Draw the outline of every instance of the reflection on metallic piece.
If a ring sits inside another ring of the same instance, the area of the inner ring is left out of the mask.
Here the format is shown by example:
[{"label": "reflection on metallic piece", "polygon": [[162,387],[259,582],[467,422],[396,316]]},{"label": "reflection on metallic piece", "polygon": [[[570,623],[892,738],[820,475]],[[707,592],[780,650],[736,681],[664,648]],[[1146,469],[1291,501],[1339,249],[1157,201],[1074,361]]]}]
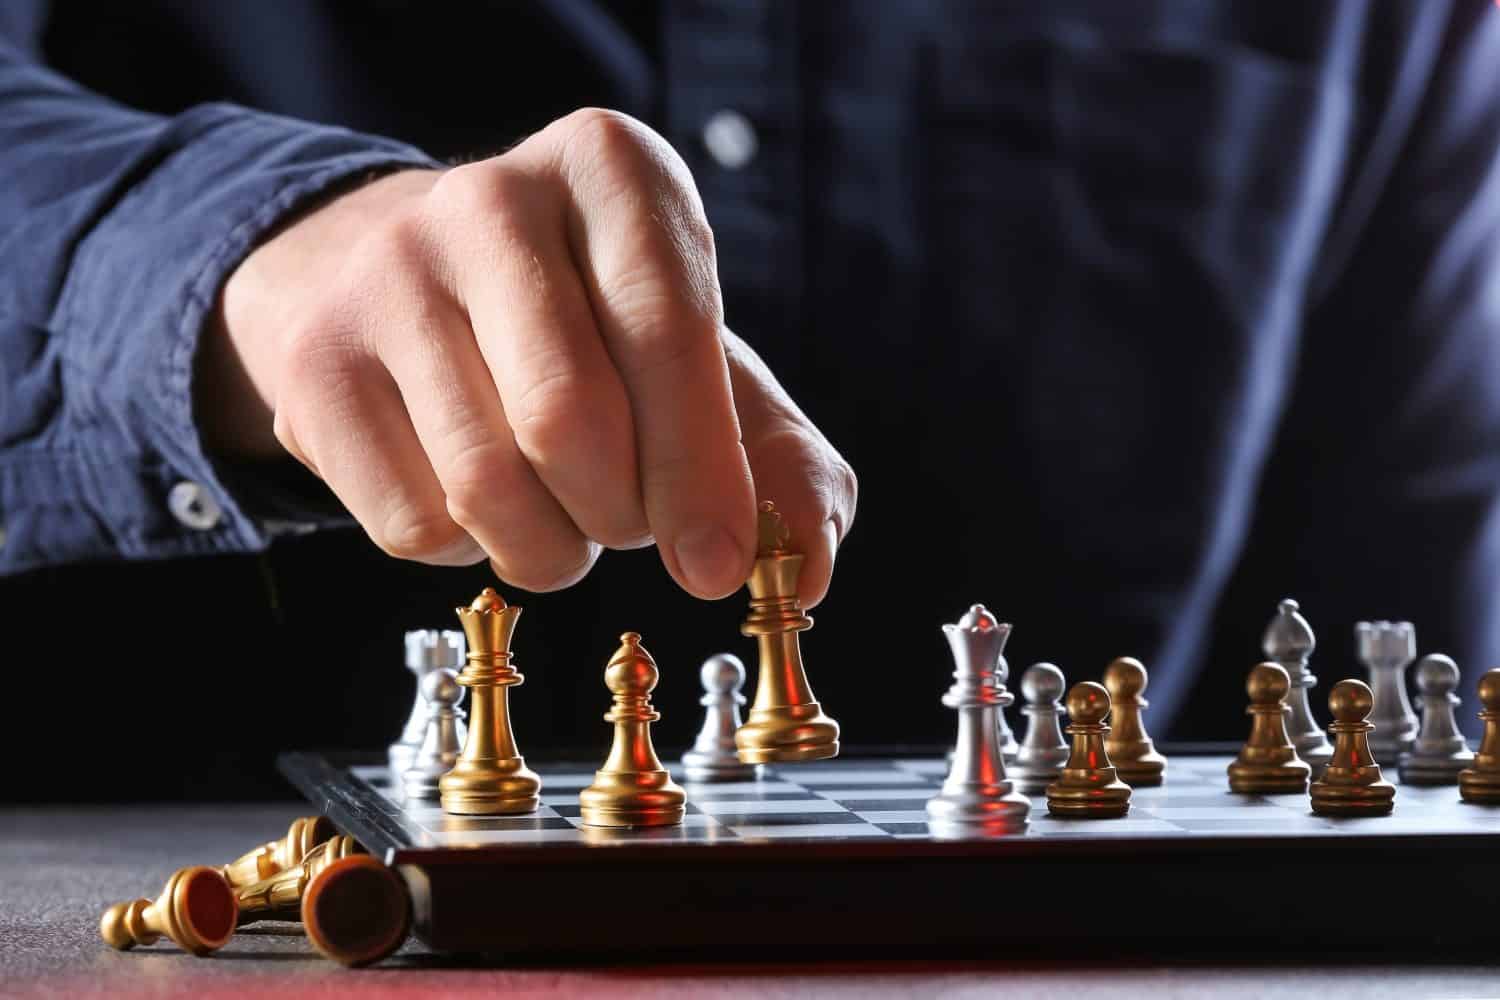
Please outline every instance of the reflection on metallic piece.
[{"label": "reflection on metallic piece", "polygon": [[1459,774],[1460,795],[1465,802],[1486,805],[1500,805],[1500,668],[1492,668],[1482,676],[1478,685],[1478,699],[1483,707],[1478,717],[1485,722],[1480,746],[1472,766]]},{"label": "reflection on metallic piece", "polygon": [[706,659],[700,670],[700,681],[705,692],[699,702],[705,709],[704,720],[692,748],[682,756],[685,779],[695,783],[755,780],[759,769],[756,765],[742,764],[736,751],[735,732],[741,723],[739,707],[747,701],[742,691],[747,674],[742,662],[733,654],[721,653]]},{"label": "reflection on metallic piece", "polygon": [[613,708],[603,717],[615,727],[610,755],[592,783],[580,793],[581,818],[586,825],[608,827],[655,827],[682,823],[686,795],[662,765],[651,741],[650,724],[660,718],[650,702],[650,694],[660,679],[657,666],[634,631],[621,634],[621,646],[611,658],[605,672],[605,682],[613,697]]},{"label": "reflection on metallic piece", "polygon": [[1119,778],[1133,787],[1148,787],[1162,784],[1168,760],[1157,751],[1144,726],[1143,712],[1150,705],[1142,696],[1148,682],[1147,672],[1139,661],[1131,657],[1120,657],[1111,662],[1105,670],[1103,681],[1111,699],[1111,731],[1104,741],[1106,750]]},{"label": "reflection on metallic piece", "polygon": [[1298,602],[1290,598],[1279,601],[1277,613],[1263,634],[1262,649],[1265,656],[1283,668],[1288,674],[1291,687],[1287,700],[1289,715],[1286,721],[1287,733],[1300,758],[1316,769],[1326,764],[1332,752],[1332,746],[1310,710],[1310,691],[1318,682],[1309,667],[1309,659],[1316,646],[1315,636],[1308,621],[1300,614]]},{"label": "reflection on metallic piece", "polygon": [[1104,739],[1111,730],[1103,721],[1111,709],[1109,694],[1101,684],[1085,681],[1074,685],[1067,695],[1066,708],[1071,721],[1065,731],[1073,738],[1070,756],[1058,779],[1046,789],[1049,812],[1054,815],[1071,818],[1117,818],[1128,814],[1131,788],[1119,779],[1104,747]]},{"label": "reflection on metallic piece", "polygon": [[1308,763],[1300,759],[1297,750],[1286,729],[1286,724],[1290,711],[1286,703],[1292,684],[1287,670],[1277,663],[1264,662],[1252,667],[1245,686],[1250,702],[1247,712],[1252,718],[1250,734],[1240,753],[1228,768],[1230,791],[1245,794],[1301,794],[1307,791],[1311,769]]},{"label": "reflection on metallic piece", "polygon": [[1322,774],[1310,787],[1311,808],[1314,813],[1327,816],[1385,815],[1392,811],[1396,787],[1383,779],[1380,767],[1370,752],[1369,735],[1375,727],[1367,721],[1375,701],[1371,689],[1359,680],[1342,680],[1330,691],[1329,704],[1334,720],[1329,729],[1335,738],[1333,755]]},{"label": "reflection on metallic piece", "polygon": [[440,778],[456,764],[462,748],[463,713],[457,706],[465,693],[454,671],[438,667],[424,675],[419,686],[426,714],[423,740],[409,766],[402,774],[402,789],[407,798],[413,800],[438,800],[440,796]]},{"label": "reflection on metallic piece", "polygon": [[940,792],[926,803],[931,829],[960,834],[967,827],[979,827],[991,832],[1014,833],[1025,831],[1031,805],[1006,776],[995,713],[1014,700],[1003,685],[997,666],[1012,626],[1000,623],[981,605],[975,605],[957,623],[942,626],[955,662],[954,683],[942,698],[944,704],[958,712],[957,738],[951,768]]},{"label": "reflection on metallic piece", "polygon": [[469,734],[456,765],[440,779],[440,801],[445,812],[463,815],[517,814],[535,811],[539,806],[540,778],[527,767],[516,746],[508,714],[508,688],[522,683],[524,678],[511,664],[510,644],[521,608],[508,605],[493,588],[486,587],[469,607],[456,609],[468,641],[467,662],[457,681],[471,690]]},{"label": "reflection on metallic piece", "polygon": [[[464,636],[459,630],[409,630],[405,634],[405,666],[415,675],[416,687],[413,704],[399,740],[388,747],[388,763],[393,782],[399,787],[404,773],[409,767],[426,734],[427,712],[420,691],[421,680],[429,672],[436,669],[461,670],[464,659]],[[464,735],[461,722],[458,735],[461,746]]]},{"label": "reflection on metallic piece", "polygon": [[823,712],[809,685],[801,655],[798,634],[812,627],[813,620],[802,612],[796,589],[804,555],[787,550],[788,532],[772,502],[760,504],[758,553],[748,584],[751,593],[750,612],[741,627],[742,634],[756,638],[759,648],[758,688],[746,723],[737,730],[735,738],[739,759],[746,764],[787,763],[832,758],[839,753],[839,725]]},{"label": "reflection on metallic piece", "polygon": [[366,853],[363,847],[348,835],[337,835],[311,850],[298,864],[259,882],[235,890],[241,925],[267,919],[298,921],[303,893],[308,883],[332,863],[340,859]]},{"label": "reflection on metallic piece", "polygon": [[1474,755],[1458,728],[1455,713],[1460,701],[1455,692],[1460,682],[1460,670],[1451,658],[1441,654],[1432,654],[1421,658],[1416,667],[1416,684],[1419,692],[1418,703],[1422,713],[1419,733],[1411,753],[1401,760],[1399,773],[1403,783],[1415,785],[1452,785],[1457,783],[1461,772],[1473,763]]},{"label": "reflection on metallic piece", "polygon": [[1059,776],[1070,754],[1069,745],[1064,739],[1060,723],[1062,708],[1059,700],[1066,689],[1063,672],[1051,663],[1037,663],[1027,668],[1021,675],[1020,686],[1025,702],[1020,712],[1029,719],[1025,735],[1018,749],[1014,764],[1008,766],[1008,774],[1021,792],[1031,795],[1044,793],[1047,786]]},{"label": "reflection on metallic piece", "polygon": [[[1008,763],[1014,760],[1020,748],[1014,732],[1007,721],[1006,707],[1014,701],[1014,696],[1003,705],[995,706],[994,713],[996,718],[999,743],[1004,761]],[[996,673],[998,684],[1003,688],[1007,687],[1010,673],[1008,662],[1002,652],[997,656]]]},{"label": "reflection on metallic piece", "polygon": [[101,936],[113,948],[123,950],[139,945],[150,945],[164,935],[184,950],[199,956],[207,955],[223,946],[233,934],[237,917],[235,893],[220,872],[204,866],[193,866],[174,872],[156,901],[141,899],[115,905],[106,910],[100,921]]},{"label": "reflection on metallic piece", "polygon": [[1381,765],[1396,766],[1402,756],[1413,748],[1419,726],[1406,691],[1405,671],[1416,655],[1415,627],[1409,622],[1359,622],[1355,627],[1357,657],[1369,670],[1374,701],[1371,719],[1374,729],[1369,738],[1370,751]]},{"label": "reflection on metallic piece", "polygon": [[311,849],[333,837],[337,832],[331,821],[321,816],[309,816],[293,820],[286,835],[277,840],[266,843],[218,869],[233,888],[255,883],[297,864]]}]

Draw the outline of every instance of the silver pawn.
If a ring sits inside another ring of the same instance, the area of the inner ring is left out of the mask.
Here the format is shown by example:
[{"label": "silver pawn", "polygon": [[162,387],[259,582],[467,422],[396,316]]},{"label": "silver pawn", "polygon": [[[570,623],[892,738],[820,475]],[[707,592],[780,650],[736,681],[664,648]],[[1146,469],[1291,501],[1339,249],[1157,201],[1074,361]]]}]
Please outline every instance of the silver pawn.
[{"label": "silver pawn", "polygon": [[1455,714],[1461,699],[1454,693],[1460,683],[1460,672],[1455,662],[1445,654],[1431,654],[1422,658],[1416,666],[1416,681],[1422,713],[1419,733],[1412,751],[1400,764],[1400,778],[1405,783],[1416,785],[1457,785],[1459,771],[1473,765],[1474,755],[1458,729]]},{"label": "silver pawn", "polygon": [[[429,671],[440,668],[457,671],[462,668],[465,657],[465,637],[459,630],[409,630],[405,634],[405,665],[414,675],[418,689],[423,676]],[[388,746],[388,765],[393,782],[399,785],[425,735],[427,715],[425,703],[418,690],[408,717],[398,741]]]},{"label": "silver pawn", "polygon": [[1369,721],[1376,727],[1369,735],[1369,747],[1378,764],[1396,767],[1403,755],[1410,752],[1415,743],[1418,726],[1406,689],[1405,670],[1416,656],[1415,626],[1408,622],[1359,622],[1355,627],[1357,657],[1369,669],[1374,705]]},{"label": "silver pawn", "polygon": [[463,712],[457,707],[464,695],[464,688],[457,683],[457,672],[446,668],[437,668],[426,673],[418,686],[425,707],[424,738],[402,776],[402,789],[409,800],[439,800],[439,779],[454,766],[462,750]]},{"label": "silver pawn", "polygon": [[1030,802],[1007,780],[996,718],[997,711],[1015,700],[999,680],[998,663],[1012,626],[999,623],[982,605],[974,605],[957,623],[942,626],[955,661],[954,683],[942,698],[944,704],[958,711],[958,733],[952,765],[940,792],[925,804],[933,833],[938,836],[1021,832],[1027,827]]},{"label": "silver pawn", "polygon": [[1062,671],[1051,663],[1037,663],[1027,668],[1021,675],[1020,686],[1025,703],[1020,710],[1029,720],[1025,735],[1019,746],[1015,761],[1008,772],[1020,791],[1029,795],[1041,794],[1061,773],[1070,755],[1070,746],[1063,736],[1061,722],[1064,710],[1060,700],[1065,692],[1066,682]]},{"label": "silver pawn", "polygon": [[1322,768],[1331,758],[1333,749],[1326,736],[1324,728],[1314,718],[1310,705],[1310,690],[1317,685],[1317,679],[1310,671],[1308,661],[1316,646],[1315,636],[1308,622],[1299,612],[1298,601],[1284,598],[1278,605],[1278,612],[1267,627],[1263,636],[1262,649],[1265,656],[1286,670],[1290,680],[1286,729],[1299,757],[1316,769]]},{"label": "silver pawn", "polygon": [[759,766],[741,763],[736,752],[735,733],[741,724],[740,707],[747,701],[742,692],[746,679],[746,670],[741,660],[733,654],[722,653],[707,658],[700,669],[700,679],[704,692],[699,703],[706,709],[703,723],[691,749],[683,755],[682,764],[686,781],[698,783],[755,780]]}]

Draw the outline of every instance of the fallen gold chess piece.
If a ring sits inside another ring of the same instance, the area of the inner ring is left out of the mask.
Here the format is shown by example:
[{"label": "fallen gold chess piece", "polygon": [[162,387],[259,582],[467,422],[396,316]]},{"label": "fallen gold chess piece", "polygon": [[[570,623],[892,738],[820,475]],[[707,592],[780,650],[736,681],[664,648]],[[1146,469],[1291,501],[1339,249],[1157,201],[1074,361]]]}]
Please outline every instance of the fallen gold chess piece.
[{"label": "fallen gold chess piece", "polygon": [[155,902],[142,898],[110,906],[101,917],[100,930],[104,941],[115,949],[126,950],[138,945],[150,945],[164,935],[184,950],[201,957],[220,949],[233,934],[238,916],[235,892],[220,872],[204,866],[192,866],[175,871]]},{"label": "fallen gold chess piece", "polygon": [[260,846],[218,869],[232,887],[237,888],[255,883],[295,866],[313,849],[336,835],[338,831],[326,817],[312,816],[293,819],[287,834],[281,838]]}]

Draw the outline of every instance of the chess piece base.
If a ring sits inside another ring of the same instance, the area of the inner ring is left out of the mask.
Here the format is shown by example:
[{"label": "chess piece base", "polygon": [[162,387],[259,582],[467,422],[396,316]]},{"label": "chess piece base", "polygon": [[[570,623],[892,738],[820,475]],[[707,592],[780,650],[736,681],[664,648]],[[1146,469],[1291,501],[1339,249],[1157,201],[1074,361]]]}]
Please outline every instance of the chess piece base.
[{"label": "chess piece base", "polygon": [[1307,792],[1312,769],[1306,762],[1299,760],[1276,764],[1249,763],[1237,760],[1229,765],[1228,770],[1230,790],[1235,793],[1268,795],[1291,794],[1303,794]]},{"label": "chess piece base", "polygon": [[581,817],[585,825],[608,827],[654,827],[681,824],[684,815],[686,795],[666,771],[657,771],[620,773],[600,771],[596,773],[595,781],[581,792],[579,797]]},{"label": "chess piece base", "polygon": [[1124,759],[1116,756],[1116,752],[1107,745],[1106,750],[1120,780],[1133,787],[1153,787],[1162,785],[1167,764],[1166,757],[1153,750],[1149,751],[1139,758],[1130,759],[1128,752],[1123,755]]},{"label": "chess piece base", "polygon": [[692,783],[712,783],[759,780],[762,770],[758,765],[741,763],[736,755],[726,758],[710,753],[690,750],[683,755],[681,762],[685,779]]},{"label": "chess piece base", "polygon": [[110,946],[122,950],[138,945],[149,945],[164,935],[184,950],[201,957],[221,948],[231,937],[237,924],[238,908],[234,891],[220,872],[203,866],[194,866],[174,872],[156,901],[140,899],[110,907],[100,920],[101,935]]},{"label": "chess piece base", "polygon": [[1458,780],[1461,798],[1465,802],[1482,805],[1500,805],[1500,774],[1486,771],[1480,771],[1471,767],[1460,773]]},{"label": "chess piece base", "polygon": [[1323,767],[1332,759],[1333,746],[1323,736],[1319,731],[1293,740],[1298,757],[1315,769]]},{"label": "chess piece base", "polygon": [[1457,785],[1461,772],[1473,766],[1473,757],[1471,753],[1467,756],[1427,759],[1414,755],[1406,758],[1399,767],[1399,772],[1402,783],[1417,786],[1434,786]]},{"label": "chess piece base", "polygon": [[1026,797],[1015,790],[1009,781],[998,784],[965,785],[954,788],[945,785],[939,795],[927,801],[926,808],[931,824],[950,826],[978,826],[997,832],[1021,832],[1028,826],[1031,804]]},{"label": "chess piece base", "polygon": [[405,885],[399,875],[370,855],[354,855],[334,861],[306,886],[300,908],[301,921],[308,939],[323,956],[346,966],[357,967],[377,962],[397,950],[406,938],[410,924],[410,900]]},{"label": "chess piece base", "polygon": [[735,739],[739,761],[746,764],[792,763],[834,758],[839,754],[839,725],[825,715],[817,701],[802,704],[752,709],[746,723],[736,731]]},{"label": "chess piece base", "polygon": [[460,760],[453,770],[442,776],[439,783],[441,806],[445,812],[457,815],[507,815],[533,812],[539,808],[540,778],[525,765],[522,758],[514,757],[503,760],[475,762]]},{"label": "chess piece base", "polygon": [[1102,785],[1086,784],[1080,785],[1066,784],[1061,781],[1055,782],[1046,789],[1048,810],[1051,815],[1066,818],[1098,819],[1123,817],[1129,813],[1131,788],[1123,782],[1116,780]]},{"label": "chess piece base", "polygon": [[1383,780],[1372,784],[1350,785],[1329,785],[1325,783],[1315,783],[1310,790],[1311,809],[1314,813],[1323,816],[1375,816],[1388,814],[1393,811],[1396,788],[1390,783]]}]

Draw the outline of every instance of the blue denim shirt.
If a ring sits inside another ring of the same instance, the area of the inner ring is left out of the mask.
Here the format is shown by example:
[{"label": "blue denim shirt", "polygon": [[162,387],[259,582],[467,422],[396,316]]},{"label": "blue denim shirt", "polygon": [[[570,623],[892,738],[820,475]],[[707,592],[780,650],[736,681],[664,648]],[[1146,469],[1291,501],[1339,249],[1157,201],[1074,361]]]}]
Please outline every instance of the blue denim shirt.
[{"label": "blue denim shirt", "polygon": [[[380,170],[495,152],[556,115],[590,102],[641,115],[675,143],[695,172],[718,242],[729,323],[756,345],[862,476],[862,547],[845,552],[841,574],[926,581],[957,608],[959,587],[995,580],[1016,619],[1058,622],[1068,607],[1089,608],[1088,626],[1155,653],[1166,675],[1193,657],[1235,568],[1274,552],[1272,574],[1296,587],[1342,578],[1354,593],[1392,594],[1393,613],[1427,605],[1459,653],[1500,656],[1500,345],[1500,12],[1481,0],[1308,2],[889,0],[481,4],[299,0],[206,4],[175,0],[125,5],[9,0],[0,22],[0,572],[112,557],[151,558],[260,549],[274,533],[327,520],[321,503],[275,503],[265,479],[207,457],[192,420],[192,358],[204,317],[226,276],[275,222],[311,198]],[[1187,691],[1166,683],[1152,692],[1168,714]]]}]

